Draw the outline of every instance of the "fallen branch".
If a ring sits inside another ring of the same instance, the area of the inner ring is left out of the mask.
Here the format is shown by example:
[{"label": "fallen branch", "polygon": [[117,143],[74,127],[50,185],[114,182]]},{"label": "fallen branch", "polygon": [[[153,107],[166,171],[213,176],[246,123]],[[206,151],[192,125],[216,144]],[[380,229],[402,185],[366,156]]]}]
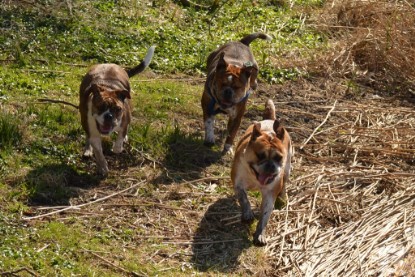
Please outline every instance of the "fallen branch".
[{"label": "fallen branch", "polygon": [[112,194],[95,200],[90,202],[74,206],[69,206],[65,208],[44,214],[31,217],[22,217],[23,220],[30,220],[37,219],[41,218],[60,213],[70,210],[74,209],[78,209],[82,207],[90,205],[95,203],[100,202],[113,197],[120,194],[139,186],[140,185],[144,183],[146,181],[142,181],[125,189]]},{"label": "fallen branch", "polygon": [[300,147],[300,149],[303,149],[304,147],[314,135],[318,130],[320,128],[325,124],[328,119],[335,108],[337,101],[336,99],[332,107],[327,114],[325,118],[321,124],[315,128],[311,135],[308,138]]},{"label": "fallen branch", "polygon": [[192,241],[176,241],[166,242],[162,242],[163,244],[167,244],[184,245],[199,245],[210,244],[223,243],[232,242],[243,241],[243,239],[229,239],[231,240],[227,240],[209,241],[204,242]]},{"label": "fallen branch", "polygon": [[21,267],[23,268],[16,269],[16,270],[0,272],[0,276],[22,276],[17,274],[17,273],[24,272],[24,271],[28,273],[32,276],[39,276],[34,272],[25,267]]},{"label": "fallen branch", "polygon": [[141,276],[133,272],[131,272],[117,265],[101,256],[92,251],[86,249],[83,251],[91,254],[99,259],[103,261],[107,264],[122,272],[127,274],[131,274],[133,276]]},{"label": "fallen branch", "polygon": [[56,103],[68,105],[73,107],[77,109],[79,109],[79,107],[77,105],[70,103],[66,101],[60,100],[56,100],[44,98],[40,98],[39,100],[38,98],[39,103],[44,104],[49,102],[52,103]]}]

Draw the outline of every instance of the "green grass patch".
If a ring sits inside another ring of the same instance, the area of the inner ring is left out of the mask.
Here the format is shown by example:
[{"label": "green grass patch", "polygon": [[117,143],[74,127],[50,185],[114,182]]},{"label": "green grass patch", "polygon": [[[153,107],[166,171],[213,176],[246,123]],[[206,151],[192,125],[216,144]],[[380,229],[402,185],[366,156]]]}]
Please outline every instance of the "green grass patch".
[{"label": "green grass patch", "polygon": [[22,138],[22,130],[21,132],[20,127],[19,120],[14,115],[6,113],[2,114],[0,114],[0,150],[5,151],[9,150],[10,152],[10,147],[16,146],[17,144],[21,142]]},{"label": "green grass patch", "polygon": [[[295,11],[303,6],[320,6],[323,1],[298,1],[290,2],[291,6],[282,1],[260,1],[256,4],[246,0],[222,2],[213,9],[198,10],[191,7],[186,9],[169,1],[156,1],[153,6],[125,1],[110,2],[104,1],[74,2],[72,9],[65,9],[53,2],[43,4],[15,4],[5,5],[0,11],[0,23],[4,31],[0,38],[0,49],[4,59],[12,57],[13,63],[19,66],[32,67],[36,64],[61,62],[74,63],[74,61],[92,63],[112,62],[127,66],[132,66],[138,63],[150,45],[157,45],[156,54],[151,67],[158,72],[172,73],[183,72],[194,75],[205,72],[206,56],[219,45],[231,40],[237,40],[254,31],[265,31],[274,38],[272,43],[257,41],[251,45],[261,67],[267,71],[276,72],[267,74],[278,75],[281,70],[274,58],[294,49],[305,52],[325,44],[322,36],[304,24],[307,14],[300,14]],[[27,82],[22,81],[20,86],[26,86]],[[105,22],[93,18],[105,18]],[[293,78],[289,75],[282,75],[286,78]],[[44,17],[46,11],[50,14]],[[264,77],[268,81],[274,80]]]}]

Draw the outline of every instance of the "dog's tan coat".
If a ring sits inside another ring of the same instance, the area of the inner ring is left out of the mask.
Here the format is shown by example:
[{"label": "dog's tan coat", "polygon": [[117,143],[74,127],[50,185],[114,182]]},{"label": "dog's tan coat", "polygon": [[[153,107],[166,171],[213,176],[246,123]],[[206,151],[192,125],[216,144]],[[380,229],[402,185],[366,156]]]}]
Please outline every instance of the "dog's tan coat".
[{"label": "dog's tan coat", "polygon": [[272,212],[277,197],[281,196],[285,197],[285,186],[289,179],[291,167],[291,158],[293,154],[291,139],[285,128],[281,126],[275,118],[275,109],[273,103],[268,100],[267,107],[273,115],[267,116],[263,121],[250,125],[237,145],[231,172],[231,178],[237,198],[242,210],[242,221],[252,223],[254,219],[254,215],[251,208],[247,195],[247,190],[260,190],[262,197],[260,219],[254,234],[254,244],[259,245],[266,245],[265,229]]}]

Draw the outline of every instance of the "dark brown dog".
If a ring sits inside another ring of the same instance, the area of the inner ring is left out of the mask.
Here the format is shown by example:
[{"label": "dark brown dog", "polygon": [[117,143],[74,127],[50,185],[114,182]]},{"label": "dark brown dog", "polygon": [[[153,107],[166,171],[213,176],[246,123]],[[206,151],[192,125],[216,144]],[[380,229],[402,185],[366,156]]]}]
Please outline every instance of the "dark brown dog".
[{"label": "dark brown dog", "polygon": [[291,168],[291,158],[293,154],[293,150],[290,137],[285,128],[281,126],[275,115],[275,109],[273,101],[269,100],[266,104],[266,110],[268,112],[263,121],[257,122],[249,127],[237,145],[236,151],[231,172],[231,177],[237,199],[241,207],[242,213],[241,221],[251,223],[255,220],[247,195],[247,190],[259,190],[262,196],[261,211],[259,222],[253,237],[253,241],[255,245],[262,246],[266,244],[265,229],[274,208],[274,204],[278,197],[286,198],[285,186],[289,179]]},{"label": "dark brown dog", "polygon": [[127,71],[115,64],[99,64],[92,67],[84,77],[80,86],[80,99],[79,108],[81,116],[81,122],[86,134],[86,145],[84,151],[84,156],[95,156],[98,173],[106,176],[108,173],[108,167],[107,162],[103,154],[101,139],[101,135],[109,135],[113,132],[118,132],[117,138],[113,145],[113,153],[121,153],[123,150],[123,144],[127,139],[127,133],[129,124],[131,120],[131,99],[129,78],[143,71],[149,64],[153,56],[155,47],[153,45],[149,49],[143,61],[137,66]]},{"label": "dark brown dog", "polygon": [[232,150],[232,145],[244,114],[248,97],[252,90],[256,90],[257,82],[258,67],[249,45],[252,41],[258,38],[268,40],[272,37],[262,33],[254,33],[245,37],[238,42],[230,42],[220,47],[209,55],[207,61],[207,67],[208,73],[201,101],[203,112],[203,117],[205,128],[205,134],[204,145],[211,146],[215,144],[214,126],[215,114],[222,113],[228,114],[229,118],[227,129],[228,133],[223,150],[224,154]]}]

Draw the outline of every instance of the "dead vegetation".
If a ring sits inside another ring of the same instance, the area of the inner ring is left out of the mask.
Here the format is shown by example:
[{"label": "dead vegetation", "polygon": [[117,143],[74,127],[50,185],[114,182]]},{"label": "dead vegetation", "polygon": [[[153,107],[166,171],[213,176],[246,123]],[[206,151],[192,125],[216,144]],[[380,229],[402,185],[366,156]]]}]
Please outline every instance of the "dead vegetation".
[{"label": "dead vegetation", "polygon": [[329,1],[320,16],[315,18],[315,27],[326,33],[333,47],[318,57],[318,63],[314,65],[315,72],[325,73],[331,77],[345,77],[357,81],[361,84],[383,91],[392,90],[400,91],[413,88],[415,76],[415,67],[413,63],[415,56],[415,10],[413,1],[390,1],[386,0],[378,1],[336,1]]},{"label": "dead vegetation", "polygon": [[[290,198],[288,206],[282,211],[277,211],[273,223],[273,241],[266,249],[274,261],[279,274],[314,276],[319,275],[352,276],[391,275],[394,271],[394,264],[402,259],[414,246],[415,206],[415,173],[413,169],[415,153],[414,109],[395,99],[366,97],[348,101],[347,86],[311,90],[308,84],[305,88],[296,90],[296,95],[301,94],[303,99],[309,97],[309,102],[321,101],[321,104],[304,104],[301,109],[283,106],[284,116],[293,125],[294,139],[297,143],[292,185],[288,191]],[[344,96],[333,96],[324,101],[324,91],[335,89]],[[297,117],[301,117],[308,123],[298,124]],[[292,101],[300,105],[301,100]],[[317,130],[309,140],[313,130]],[[322,126],[319,122],[325,122]]]}]

